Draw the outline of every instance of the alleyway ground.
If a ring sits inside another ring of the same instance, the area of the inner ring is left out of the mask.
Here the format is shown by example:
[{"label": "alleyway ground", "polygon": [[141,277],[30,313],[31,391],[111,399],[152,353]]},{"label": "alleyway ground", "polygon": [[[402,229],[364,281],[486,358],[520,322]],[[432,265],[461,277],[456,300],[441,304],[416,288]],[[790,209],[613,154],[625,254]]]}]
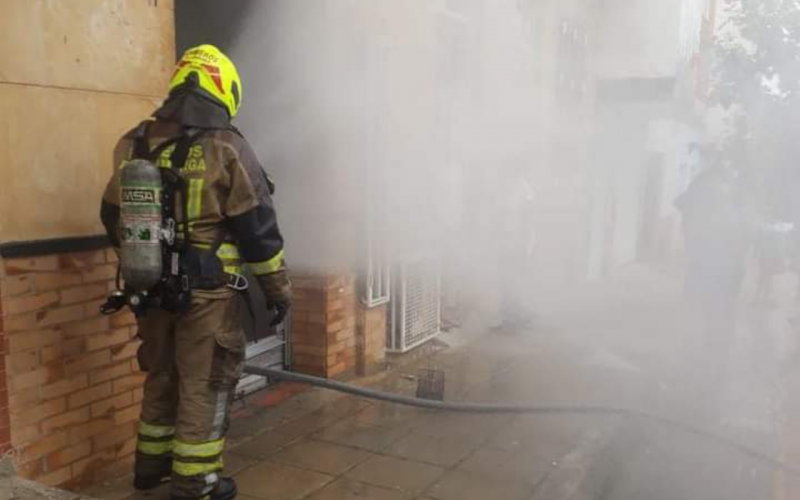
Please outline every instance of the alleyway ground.
[{"label": "alleyway ground", "polygon": [[[379,403],[318,390],[306,390],[275,406],[275,393],[256,394],[238,407],[225,465],[238,481],[242,500],[434,499],[439,500],[633,500],[747,500],[800,498],[797,480],[717,442],[646,421],[617,417],[546,415],[511,416],[507,415],[480,416],[431,412]],[[794,344],[790,300],[775,308],[758,308],[742,303],[729,370],[720,385],[708,388],[703,367],[709,356],[687,354],[693,335],[677,279],[639,268],[614,281],[575,291],[554,292],[537,299],[537,322],[530,331],[488,333],[476,323],[444,338],[456,345],[437,354],[432,360],[423,355],[366,384],[412,395],[416,384],[406,376],[430,364],[447,372],[447,400],[595,405],[636,408],[692,424],[790,462],[800,439],[796,405],[788,396],[797,394],[798,360],[791,356]],[[166,488],[147,495],[133,493],[126,482],[103,485],[87,493],[109,500],[169,498]],[[299,389],[284,385],[283,392]],[[793,464],[800,468],[799,454]]]}]

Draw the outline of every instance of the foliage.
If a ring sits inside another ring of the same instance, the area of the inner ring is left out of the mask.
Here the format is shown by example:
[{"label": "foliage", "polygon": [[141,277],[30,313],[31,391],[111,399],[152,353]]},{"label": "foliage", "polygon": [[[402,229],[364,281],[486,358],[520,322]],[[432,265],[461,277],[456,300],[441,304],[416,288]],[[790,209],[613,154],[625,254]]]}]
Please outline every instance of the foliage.
[{"label": "foliage", "polygon": [[722,0],[721,8],[727,20],[720,30],[717,45],[716,91],[723,104],[739,103],[746,109],[758,104],[765,97],[782,101],[792,99],[800,93],[800,0]]}]

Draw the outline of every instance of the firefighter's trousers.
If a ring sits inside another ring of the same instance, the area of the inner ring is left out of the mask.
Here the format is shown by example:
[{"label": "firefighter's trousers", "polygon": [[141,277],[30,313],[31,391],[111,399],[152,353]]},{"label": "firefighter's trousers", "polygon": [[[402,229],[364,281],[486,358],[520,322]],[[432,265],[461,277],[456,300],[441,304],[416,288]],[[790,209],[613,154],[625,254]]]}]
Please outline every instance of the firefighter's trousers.
[{"label": "firefighter's trousers", "polygon": [[172,476],[172,495],[177,497],[200,498],[210,493],[218,482],[223,468],[222,455],[234,391],[243,367],[246,341],[240,314],[242,299],[233,292],[227,289],[211,292],[195,292],[190,311],[182,314],[172,314],[159,309],[150,310],[137,322],[142,342],[138,356],[141,369],[147,373],[137,447],[135,470],[140,477]]}]

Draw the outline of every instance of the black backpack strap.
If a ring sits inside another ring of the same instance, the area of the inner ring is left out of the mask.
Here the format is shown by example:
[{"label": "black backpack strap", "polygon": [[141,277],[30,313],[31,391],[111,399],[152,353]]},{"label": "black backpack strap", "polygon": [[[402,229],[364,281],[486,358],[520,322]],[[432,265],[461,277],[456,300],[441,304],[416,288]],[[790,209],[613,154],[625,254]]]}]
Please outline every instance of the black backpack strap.
[{"label": "black backpack strap", "polygon": [[153,120],[145,120],[136,128],[134,133],[132,157],[136,159],[145,159],[150,160],[151,153],[149,145],[149,130]]},{"label": "black backpack strap", "polygon": [[156,162],[161,154],[168,148],[174,144],[178,144],[171,158],[174,166],[175,155],[180,149],[183,155],[178,164],[182,166],[186,159],[191,143],[185,145],[183,148],[179,147],[184,141],[187,135],[186,131],[179,135],[163,142],[151,151],[149,141],[149,135],[151,126],[154,122],[151,120],[145,120],[135,129],[133,143],[133,159],[144,159],[152,162]]}]

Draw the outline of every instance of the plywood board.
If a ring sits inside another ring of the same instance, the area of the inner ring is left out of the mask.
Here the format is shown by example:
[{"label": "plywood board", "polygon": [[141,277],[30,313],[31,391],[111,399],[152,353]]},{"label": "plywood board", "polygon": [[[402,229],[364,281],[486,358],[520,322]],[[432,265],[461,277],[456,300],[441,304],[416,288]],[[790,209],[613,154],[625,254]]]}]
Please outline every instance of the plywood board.
[{"label": "plywood board", "polygon": [[151,113],[160,102],[156,99],[103,93],[0,84],[0,166],[0,241],[6,242],[98,234],[102,231],[98,216],[101,195],[112,169],[112,152],[119,137]]},{"label": "plywood board", "polygon": [[163,95],[175,62],[174,33],[174,0],[82,0],[78,1],[50,0],[2,0],[0,7],[0,82],[13,82],[62,87],[101,90],[155,96]]}]

